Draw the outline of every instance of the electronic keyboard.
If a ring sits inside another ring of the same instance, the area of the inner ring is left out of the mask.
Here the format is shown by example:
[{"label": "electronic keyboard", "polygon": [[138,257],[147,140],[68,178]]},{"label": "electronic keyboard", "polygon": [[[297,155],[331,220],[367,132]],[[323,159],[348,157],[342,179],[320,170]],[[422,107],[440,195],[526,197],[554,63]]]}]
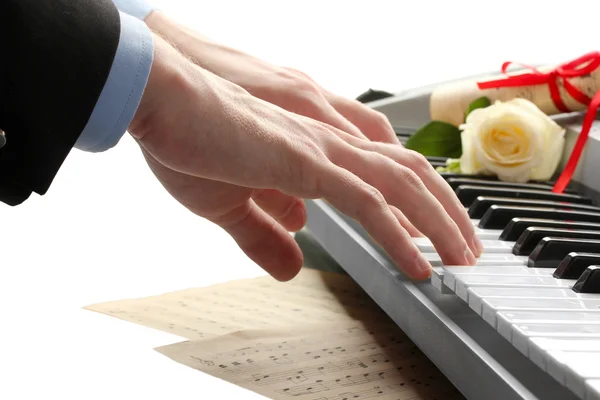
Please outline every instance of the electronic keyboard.
[{"label": "electronic keyboard", "polygon": [[[521,399],[566,400],[571,399],[600,400],[600,195],[600,136],[593,129],[570,187],[561,194],[551,192],[553,182],[531,182],[519,184],[499,181],[492,177],[441,173],[468,211],[485,250],[475,266],[444,266],[428,238],[412,238],[434,268],[430,280],[414,283],[405,277],[362,227],[323,200],[307,200],[308,214],[307,231],[321,246],[378,304],[411,338],[467,399],[498,400]],[[387,94],[366,104],[384,113],[395,127],[401,142],[405,142],[418,128],[429,121],[429,100],[432,86],[394,94]],[[565,155],[569,155],[578,133],[569,131],[566,138]],[[557,121],[578,121],[580,114],[556,116]],[[445,166],[445,158],[429,157],[432,166]]]}]

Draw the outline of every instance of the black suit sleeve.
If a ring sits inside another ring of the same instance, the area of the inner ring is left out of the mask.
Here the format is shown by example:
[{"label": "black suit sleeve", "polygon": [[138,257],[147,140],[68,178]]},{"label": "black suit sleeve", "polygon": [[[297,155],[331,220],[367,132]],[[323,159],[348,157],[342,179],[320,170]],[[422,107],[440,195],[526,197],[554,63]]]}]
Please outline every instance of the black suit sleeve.
[{"label": "black suit sleeve", "polygon": [[111,0],[0,0],[0,128],[6,132],[7,143],[0,151],[0,201],[12,205],[20,204],[28,198],[33,191],[41,195],[46,193],[59,169],[73,147],[91,115],[110,72],[120,38],[120,17],[117,9]]}]

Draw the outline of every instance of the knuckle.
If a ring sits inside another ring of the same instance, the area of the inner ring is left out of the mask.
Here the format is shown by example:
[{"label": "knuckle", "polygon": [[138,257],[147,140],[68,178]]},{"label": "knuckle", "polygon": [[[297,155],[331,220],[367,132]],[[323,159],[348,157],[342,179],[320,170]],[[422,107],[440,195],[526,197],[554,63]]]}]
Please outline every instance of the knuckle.
[{"label": "knuckle", "polygon": [[420,191],[424,189],[424,185],[419,177],[412,169],[402,166],[398,166],[397,171],[398,179],[406,185]]},{"label": "knuckle", "polygon": [[387,126],[390,124],[388,119],[386,115],[379,111],[373,110],[372,111],[371,116],[375,123],[383,127],[383,126]]},{"label": "knuckle", "polygon": [[429,161],[421,154],[413,150],[406,150],[406,159],[407,167],[419,173],[428,173],[433,171],[433,168]]},{"label": "knuckle", "polygon": [[366,209],[380,209],[387,206],[387,202],[383,194],[376,188],[366,184],[360,186],[358,197],[359,203]]}]

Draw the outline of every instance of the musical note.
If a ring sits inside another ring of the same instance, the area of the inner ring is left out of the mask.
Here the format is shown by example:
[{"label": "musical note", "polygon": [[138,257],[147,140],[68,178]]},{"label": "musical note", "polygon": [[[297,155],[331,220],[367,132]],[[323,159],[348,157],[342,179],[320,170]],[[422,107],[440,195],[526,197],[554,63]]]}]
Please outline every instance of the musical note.
[{"label": "musical note", "polygon": [[459,393],[398,327],[381,310],[350,277],[336,274],[304,269],[293,281],[283,283],[267,277],[227,283],[205,288],[196,288],[139,299],[125,300],[94,305],[85,308],[184,337],[189,341],[159,348],[159,352],[180,363],[277,400],[300,398],[304,400],[348,400],[353,399],[390,400],[447,400],[462,399]]},{"label": "musical note", "polygon": [[[397,328],[386,332],[375,328],[372,333],[358,321],[333,324],[321,333],[309,328],[296,330],[293,334],[288,331],[270,330],[239,332],[210,340],[185,342],[157,349],[162,354],[191,367],[275,399],[340,400],[360,399],[429,400],[436,398],[446,400],[463,398],[439,371]],[[282,364],[275,362],[278,357],[256,350],[251,369],[244,358],[237,356],[239,349],[272,349],[283,343],[291,348],[285,352],[286,362]],[[192,357],[214,361],[213,365],[203,362],[195,362]],[[314,358],[318,354],[323,358]]]},{"label": "musical note", "polygon": [[388,318],[363,291],[347,276],[308,269],[304,269],[294,280],[284,283],[276,281],[270,277],[263,277],[220,284],[205,288],[193,288],[146,298],[122,300],[91,305],[84,308],[131,322],[164,331],[189,339],[210,338],[241,330],[269,328],[293,325],[300,321],[304,324],[326,322],[345,321],[367,317],[384,321]]}]

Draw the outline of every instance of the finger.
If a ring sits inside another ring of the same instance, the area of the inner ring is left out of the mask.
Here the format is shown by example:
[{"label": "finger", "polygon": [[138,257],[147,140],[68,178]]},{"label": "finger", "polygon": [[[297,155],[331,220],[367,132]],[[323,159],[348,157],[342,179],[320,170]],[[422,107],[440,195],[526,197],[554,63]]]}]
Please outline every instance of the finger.
[{"label": "finger", "polygon": [[392,206],[391,210],[394,214],[403,228],[404,228],[411,237],[423,237],[424,235],[416,228],[414,226],[406,217],[400,210]]},{"label": "finger", "polygon": [[332,148],[329,153],[331,161],[345,168],[373,187],[377,188],[381,192],[388,203],[399,208],[417,229],[429,238],[444,262],[451,265],[471,265],[475,263],[475,258],[457,226],[444,209],[440,203],[427,189],[419,177],[411,170],[378,153],[360,150],[340,140],[340,145]]},{"label": "finger", "polygon": [[292,232],[296,232],[302,229],[306,223],[306,206],[302,199],[295,197],[286,195],[277,190],[267,189],[269,190],[259,190],[255,191],[252,197],[257,205],[265,211],[272,217],[278,221],[285,229]]},{"label": "finger", "polygon": [[305,91],[303,98],[295,101],[298,105],[295,110],[289,110],[299,114],[327,124],[356,137],[367,139],[367,137],[364,133],[336,110],[327,100],[323,95],[320,88],[315,85],[312,90]]},{"label": "finger", "polygon": [[258,207],[252,200],[248,200],[246,203],[213,221],[227,231],[233,238],[244,253],[274,278],[280,281],[287,281],[295,277],[301,269],[303,262],[303,256],[301,250],[290,234],[272,218]]},{"label": "finger", "polygon": [[347,99],[341,96],[328,92],[324,92],[326,99],[338,112],[355,126],[368,138],[373,141],[389,143],[398,145],[400,143],[392,126],[387,117],[383,114],[370,108],[355,100]]},{"label": "finger", "polygon": [[402,227],[381,193],[376,189],[345,169],[335,165],[329,164],[320,169],[316,190],[320,197],[325,199],[343,213],[356,220],[362,225],[369,234],[383,249],[406,275],[413,279],[419,280],[428,278],[431,273],[431,266],[418,249],[408,234]]},{"label": "finger", "polygon": [[399,164],[409,168],[416,173],[425,185],[428,190],[436,197],[443,207],[459,228],[462,236],[467,242],[472,253],[477,257],[481,255],[483,247],[479,239],[476,235],[473,225],[464,207],[450,186],[431,165],[426,158],[414,151],[383,144],[379,144],[357,139],[338,131],[338,135],[343,138],[346,142],[358,148],[379,153],[390,158]]}]

